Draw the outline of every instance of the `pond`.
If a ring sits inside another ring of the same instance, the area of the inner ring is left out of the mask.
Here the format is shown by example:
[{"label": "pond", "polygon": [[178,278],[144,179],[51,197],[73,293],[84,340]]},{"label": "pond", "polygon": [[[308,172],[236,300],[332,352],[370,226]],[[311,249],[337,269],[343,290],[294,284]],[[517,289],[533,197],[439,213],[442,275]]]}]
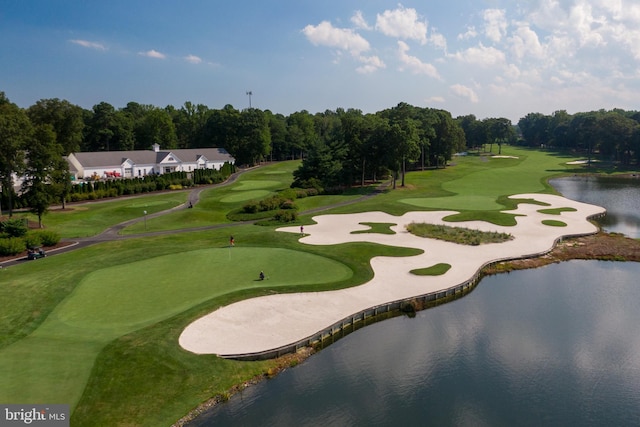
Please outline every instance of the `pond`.
[{"label": "pond", "polygon": [[640,177],[624,178],[588,176],[575,176],[551,180],[551,185],[565,197],[575,200],[605,207],[607,211],[607,215],[597,221],[605,231],[621,233],[633,238],[640,238]]},{"label": "pond", "polygon": [[640,316],[636,301],[640,300],[640,287],[635,283],[640,271],[640,264],[596,261],[573,261],[533,270],[521,271],[485,278],[471,294],[457,301],[417,313],[416,318],[398,317],[364,328],[334,343],[295,368],[289,369],[273,379],[251,387],[203,415],[190,425],[254,426],[395,425],[399,423],[438,425],[633,425],[640,420]]}]

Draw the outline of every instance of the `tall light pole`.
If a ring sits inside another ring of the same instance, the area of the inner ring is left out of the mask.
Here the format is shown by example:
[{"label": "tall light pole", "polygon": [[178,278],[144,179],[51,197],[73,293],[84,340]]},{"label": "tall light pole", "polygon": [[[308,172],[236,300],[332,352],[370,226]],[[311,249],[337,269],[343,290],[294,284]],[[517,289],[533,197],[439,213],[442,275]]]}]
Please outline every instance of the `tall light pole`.
[{"label": "tall light pole", "polygon": [[248,91],[247,90],[246,95],[248,95],[249,99],[249,106],[250,110],[252,108],[251,103],[251,101],[252,91]]}]

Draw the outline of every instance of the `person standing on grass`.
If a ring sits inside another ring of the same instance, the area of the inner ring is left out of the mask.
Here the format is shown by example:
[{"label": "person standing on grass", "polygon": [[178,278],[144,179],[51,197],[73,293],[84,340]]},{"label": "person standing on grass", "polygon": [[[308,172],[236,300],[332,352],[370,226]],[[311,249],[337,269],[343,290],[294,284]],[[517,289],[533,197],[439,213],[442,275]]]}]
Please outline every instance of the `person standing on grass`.
[{"label": "person standing on grass", "polygon": [[235,245],[235,241],[233,235],[231,235],[230,238],[229,243],[230,241],[230,246],[234,246]]}]

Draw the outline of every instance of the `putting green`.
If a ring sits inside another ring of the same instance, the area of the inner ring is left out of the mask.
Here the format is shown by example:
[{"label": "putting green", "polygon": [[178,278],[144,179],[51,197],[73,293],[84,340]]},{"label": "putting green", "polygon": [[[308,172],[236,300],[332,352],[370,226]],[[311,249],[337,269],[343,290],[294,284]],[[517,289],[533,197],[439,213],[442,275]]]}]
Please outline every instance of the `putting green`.
[{"label": "putting green", "polygon": [[[69,297],[58,306],[42,325],[29,336],[0,350],[0,403],[20,403],[26,401],[68,403],[73,408],[82,394],[96,357],[104,346],[115,338],[172,316],[217,296],[243,289],[265,286],[272,287],[326,283],[348,279],[354,273],[340,262],[308,253],[276,248],[234,247],[230,248],[211,248],[168,255],[94,271],[86,276]],[[268,276],[266,281],[257,281],[261,269]]]},{"label": "putting green", "polygon": [[[100,270],[90,273],[71,296],[59,308],[56,314],[60,321],[78,328],[107,329],[121,328],[125,332],[130,328],[156,322],[171,315],[176,314],[212,297],[232,291],[267,284],[273,286],[301,285],[342,280],[349,278],[352,273],[350,269],[338,262],[311,254],[284,249],[250,248],[235,247],[231,248],[214,248],[169,255]],[[262,269],[271,281],[260,282],[256,280]]]}]

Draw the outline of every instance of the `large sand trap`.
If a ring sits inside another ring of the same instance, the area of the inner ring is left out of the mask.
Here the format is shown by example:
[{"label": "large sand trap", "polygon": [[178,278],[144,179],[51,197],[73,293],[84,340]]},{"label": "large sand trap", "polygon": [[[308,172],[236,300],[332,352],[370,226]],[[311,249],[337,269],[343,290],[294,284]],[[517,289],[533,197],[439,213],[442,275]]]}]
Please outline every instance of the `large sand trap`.
[{"label": "large sand trap", "polygon": [[[510,197],[520,199],[533,199],[551,205],[520,204],[517,210],[507,212],[518,214],[516,227],[503,227],[480,221],[446,223],[441,219],[455,212],[448,211],[428,212],[411,212],[399,217],[380,212],[338,215],[321,215],[313,218],[318,224],[305,226],[305,236],[300,239],[302,243],[313,245],[328,245],[349,242],[371,242],[387,245],[423,249],[423,254],[410,257],[376,257],[370,261],[375,274],[371,281],[360,286],[336,291],[270,295],[241,301],[219,309],[195,321],[186,327],[179,339],[180,345],[192,353],[231,356],[272,350],[304,339],[361,310],[389,302],[413,297],[453,287],[467,281],[487,262],[534,255],[551,250],[556,239],[565,236],[595,233],[598,229],[586,218],[605,212],[603,208],[574,201],[559,196],[540,194],[523,194]],[[502,243],[471,246],[418,237],[407,232],[405,226],[412,222],[424,222],[508,233],[514,236],[513,240]],[[452,266],[443,276],[419,276],[411,274],[410,270],[428,267],[440,263],[446,263]],[[396,234],[352,233],[357,230],[367,230],[365,223],[393,223]],[[576,211],[563,211],[560,215],[544,214],[537,211],[552,208],[574,208]],[[548,226],[542,223],[544,219],[565,222],[567,227]],[[300,233],[298,226],[281,228],[277,231]]]}]

